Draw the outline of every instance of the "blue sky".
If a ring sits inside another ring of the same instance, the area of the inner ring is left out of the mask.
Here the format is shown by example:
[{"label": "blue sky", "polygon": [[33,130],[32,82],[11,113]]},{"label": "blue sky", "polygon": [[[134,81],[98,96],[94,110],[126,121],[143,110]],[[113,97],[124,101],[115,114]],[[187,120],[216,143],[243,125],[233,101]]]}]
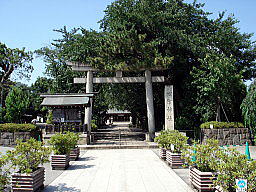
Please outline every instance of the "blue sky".
[{"label": "blue sky", "polygon": [[[99,26],[98,22],[104,15],[104,11],[107,5],[108,5],[114,0],[0,0],[0,42],[5,43],[8,47],[15,48],[27,47],[25,48],[32,51],[48,45],[52,42],[52,40],[58,38],[58,33],[52,30],[61,28],[65,25],[69,29],[81,26],[85,28],[98,30]],[[256,33],[256,26],[255,22],[256,18],[256,13],[255,9],[256,5],[256,0],[248,0],[244,1],[238,0],[197,0],[206,4],[204,9],[214,13],[213,18],[220,12],[226,10],[228,14],[234,13],[236,18],[241,21],[237,26],[239,27],[241,32],[252,33]],[[42,76],[45,69],[45,65],[41,59],[34,59],[33,63],[34,69],[30,81],[22,80],[23,83],[30,84],[34,82],[38,76]],[[254,35],[253,40],[256,40],[256,35]],[[192,2],[192,0],[187,0],[187,2]]]}]

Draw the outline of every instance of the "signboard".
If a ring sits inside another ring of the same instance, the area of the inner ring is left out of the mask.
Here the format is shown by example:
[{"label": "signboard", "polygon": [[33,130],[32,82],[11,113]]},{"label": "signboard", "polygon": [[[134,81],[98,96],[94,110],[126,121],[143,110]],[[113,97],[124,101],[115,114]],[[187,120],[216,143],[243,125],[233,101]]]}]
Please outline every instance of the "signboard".
[{"label": "signboard", "polygon": [[236,185],[237,187],[236,192],[247,192],[247,179],[236,179]]},{"label": "signboard", "polygon": [[175,148],[173,144],[172,143],[170,147],[172,152],[173,151],[174,151]]}]

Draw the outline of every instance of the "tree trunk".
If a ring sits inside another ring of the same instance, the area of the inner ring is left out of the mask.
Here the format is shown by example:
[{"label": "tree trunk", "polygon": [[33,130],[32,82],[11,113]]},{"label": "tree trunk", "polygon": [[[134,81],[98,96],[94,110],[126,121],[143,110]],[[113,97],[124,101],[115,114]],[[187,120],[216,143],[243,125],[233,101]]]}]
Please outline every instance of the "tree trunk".
[{"label": "tree trunk", "polygon": [[218,96],[217,108],[216,117],[216,121],[219,122],[221,121],[220,113],[221,109],[220,103],[220,99]]}]

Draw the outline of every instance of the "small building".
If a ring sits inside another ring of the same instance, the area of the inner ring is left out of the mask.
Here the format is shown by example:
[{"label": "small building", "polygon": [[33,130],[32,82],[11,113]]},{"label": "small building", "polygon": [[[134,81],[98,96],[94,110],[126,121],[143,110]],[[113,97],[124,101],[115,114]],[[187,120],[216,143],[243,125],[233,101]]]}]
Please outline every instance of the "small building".
[{"label": "small building", "polygon": [[113,109],[109,109],[106,114],[107,116],[107,122],[108,120],[107,125],[108,123],[119,122],[130,122],[131,120],[131,112],[130,112],[126,110],[122,111],[122,110]]},{"label": "small building", "polygon": [[50,108],[52,110],[53,116],[53,121],[57,123],[72,123],[83,124],[84,122],[84,109],[91,106],[91,104],[90,100],[93,96],[93,94],[77,94],[71,93],[73,94],[43,94],[40,96],[44,98],[42,104],[41,102],[41,106],[45,106]]}]

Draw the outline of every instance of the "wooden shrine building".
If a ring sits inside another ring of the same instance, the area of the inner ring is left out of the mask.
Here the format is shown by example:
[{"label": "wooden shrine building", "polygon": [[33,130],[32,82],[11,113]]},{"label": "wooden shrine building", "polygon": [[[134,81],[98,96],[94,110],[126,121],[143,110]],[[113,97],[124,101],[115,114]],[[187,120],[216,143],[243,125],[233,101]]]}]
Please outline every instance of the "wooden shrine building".
[{"label": "wooden shrine building", "polygon": [[91,106],[91,102],[90,101],[93,96],[93,94],[82,94],[73,93],[69,94],[43,94],[40,96],[44,98],[42,104],[41,102],[41,106],[43,106],[47,107],[51,109],[53,114],[53,122],[56,123],[71,123],[84,124],[84,112],[85,108],[87,108]]}]

